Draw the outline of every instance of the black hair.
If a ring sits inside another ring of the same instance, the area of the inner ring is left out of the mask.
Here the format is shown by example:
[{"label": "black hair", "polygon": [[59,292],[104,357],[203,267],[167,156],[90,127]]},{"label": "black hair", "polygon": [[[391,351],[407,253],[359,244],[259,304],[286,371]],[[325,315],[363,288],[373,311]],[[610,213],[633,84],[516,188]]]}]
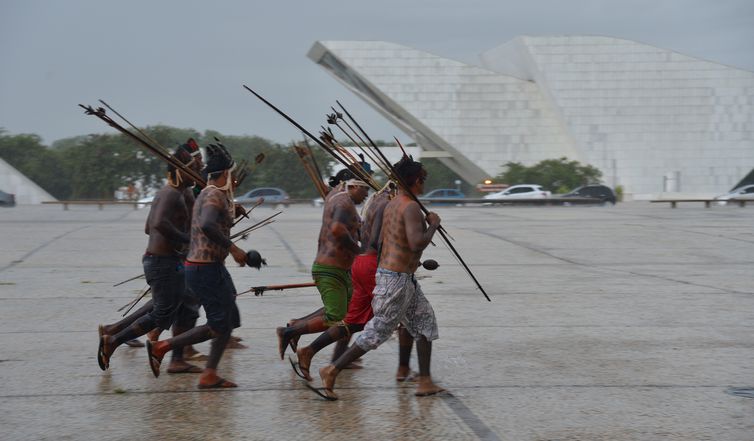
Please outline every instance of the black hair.
[{"label": "black hair", "polygon": [[398,178],[402,180],[405,185],[409,187],[413,186],[417,180],[426,178],[426,172],[420,162],[414,161],[412,157],[404,155],[400,161],[396,162],[393,166],[394,171]]},{"label": "black hair", "polygon": [[333,188],[340,184],[340,183],[351,179],[355,179],[356,177],[352,171],[348,169],[342,169],[334,176],[330,176],[328,183],[331,188]]},{"label": "black hair", "polygon": [[221,144],[211,144],[206,147],[207,159],[206,165],[204,170],[210,177],[217,172],[221,172],[226,170],[232,168],[235,163],[227,149]]}]

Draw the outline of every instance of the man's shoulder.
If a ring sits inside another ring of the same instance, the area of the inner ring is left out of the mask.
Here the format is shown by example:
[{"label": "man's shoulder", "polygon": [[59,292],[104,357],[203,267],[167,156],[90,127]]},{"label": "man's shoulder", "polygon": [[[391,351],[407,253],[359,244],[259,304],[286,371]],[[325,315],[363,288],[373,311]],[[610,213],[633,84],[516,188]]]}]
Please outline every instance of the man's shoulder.
[{"label": "man's shoulder", "polygon": [[225,205],[227,202],[227,198],[225,194],[222,190],[215,188],[209,187],[204,188],[196,200],[196,203],[199,203],[203,205],[211,204],[214,205]]}]

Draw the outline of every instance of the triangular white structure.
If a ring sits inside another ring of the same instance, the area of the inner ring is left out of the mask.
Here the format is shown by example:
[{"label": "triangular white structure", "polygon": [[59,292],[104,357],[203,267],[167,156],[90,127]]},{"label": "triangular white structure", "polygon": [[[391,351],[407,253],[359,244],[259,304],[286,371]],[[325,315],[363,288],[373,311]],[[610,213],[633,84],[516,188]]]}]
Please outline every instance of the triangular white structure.
[{"label": "triangular white structure", "polygon": [[38,204],[44,201],[54,201],[58,200],[55,198],[30,179],[6,162],[0,157],[0,190],[15,195],[16,204]]}]

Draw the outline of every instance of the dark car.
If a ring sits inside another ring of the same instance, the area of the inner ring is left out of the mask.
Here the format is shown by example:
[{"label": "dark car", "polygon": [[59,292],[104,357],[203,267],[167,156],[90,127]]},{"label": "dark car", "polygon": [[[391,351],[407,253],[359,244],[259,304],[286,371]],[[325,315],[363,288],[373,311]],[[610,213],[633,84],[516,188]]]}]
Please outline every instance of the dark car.
[{"label": "dark car", "polygon": [[261,196],[264,200],[264,204],[282,204],[287,207],[289,203],[289,195],[283,190],[279,188],[269,187],[263,187],[257,188],[251,190],[246,193],[235,198],[235,202],[239,204],[255,204]]},{"label": "dark car", "polygon": [[604,203],[608,202],[615,204],[617,200],[614,192],[611,188],[604,185],[596,184],[586,185],[575,189],[568,193],[561,195],[561,197],[579,197],[600,199]]},{"label": "dark car", "polygon": [[7,193],[5,192],[0,190],[0,206],[11,207],[12,207],[16,205],[15,196],[14,194]]}]

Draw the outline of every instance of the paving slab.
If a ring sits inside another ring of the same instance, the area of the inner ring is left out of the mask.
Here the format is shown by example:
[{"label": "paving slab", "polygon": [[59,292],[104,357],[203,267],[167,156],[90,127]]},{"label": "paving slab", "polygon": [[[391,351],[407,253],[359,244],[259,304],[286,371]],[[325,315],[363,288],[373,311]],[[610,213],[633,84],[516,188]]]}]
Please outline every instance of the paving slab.
[{"label": "paving slab", "polygon": [[[441,338],[433,346],[433,375],[450,393],[440,397],[416,398],[413,385],[394,381],[398,347],[395,338],[363,358],[364,369],[343,372],[338,379],[339,402],[325,402],[309,392],[276,353],[275,327],[317,309],[321,302],[315,288],[239,296],[242,325],[236,332],[250,348],[227,351],[220,365],[221,374],[240,384],[237,390],[197,391],[195,375],[151,375],[144,349],[119,347],[107,372],[100,371],[96,363],[97,324],[118,321],[118,309],[134,298],[145,285],[141,279],[113,288],[113,284],[141,273],[140,259],[146,244],[143,227],[147,211],[127,208],[24,206],[0,209],[0,415],[3,440],[189,439],[248,440],[306,439],[467,440],[751,440],[754,429],[754,399],[730,393],[732,389],[754,387],[754,207],[664,207],[639,201],[604,207],[446,207],[436,208],[459,250],[493,300],[487,302],[440,240],[424,254],[442,265],[436,272],[418,271],[419,280],[438,317]],[[270,264],[260,271],[228,265],[238,291],[257,285],[309,282],[322,208],[291,205],[272,224],[253,233],[242,247],[258,249]],[[329,361],[329,347],[315,357],[312,372]],[[263,206],[252,213],[257,221],[277,211]],[[304,345],[316,336],[304,336]]]}]

